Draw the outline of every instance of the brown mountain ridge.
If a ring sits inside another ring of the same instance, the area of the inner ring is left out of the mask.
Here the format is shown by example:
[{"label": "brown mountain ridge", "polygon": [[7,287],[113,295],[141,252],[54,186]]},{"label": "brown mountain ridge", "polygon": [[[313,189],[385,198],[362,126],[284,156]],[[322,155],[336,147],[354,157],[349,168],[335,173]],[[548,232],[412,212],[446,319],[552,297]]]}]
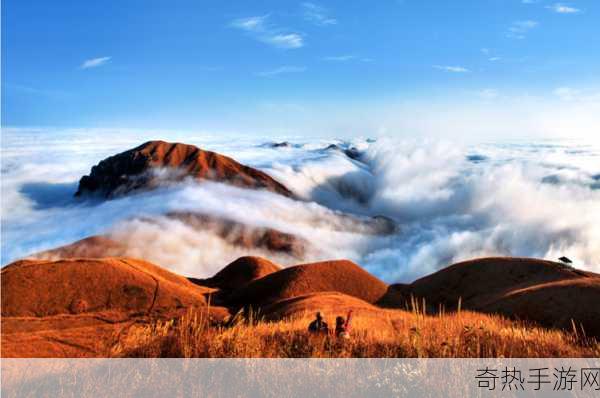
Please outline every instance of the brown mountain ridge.
[{"label": "brown mountain ridge", "polygon": [[[203,150],[193,145],[160,141],[149,141],[137,147],[107,158],[92,168],[90,174],[82,177],[80,181],[76,196],[85,196],[91,194],[112,198],[124,195],[136,191],[153,189],[166,182],[174,182],[189,178],[222,182],[245,188],[263,189],[289,197],[293,196],[292,192],[282,184],[261,171],[239,163],[233,159],[214,152]],[[165,177],[160,174],[166,170],[169,175]]]},{"label": "brown mountain ridge", "polygon": [[456,264],[408,285],[393,285],[389,286],[350,261],[328,261],[283,268],[265,259],[254,257],[241,257],[209,279],[187,279],[148,262],[128,258],[68,259],[57,261],[18,261],[2,268],[2,355],[6,357],[23,356],[106,356],[117,337],[134,325],[160,319],[169,320],[195,309],[209,310],[211,322],[222,323],[243,308],[253,306],[266,320],[277,321],[317,311],[333,314],[351,309],[372,319],[373,325],[389,316],[390,311],[402,311],[412,298],[425,299],[431,315],[442,304],[447,312],[455,309],[460,298],[462,308],[487,313],[497,313],[551,328],[570,329],[574,323],[590,336],[600,337],[600,307],[594,304],[600,301],[600,275],[571,269],[557,263],[533,259],[509,258],[484,258]]}]

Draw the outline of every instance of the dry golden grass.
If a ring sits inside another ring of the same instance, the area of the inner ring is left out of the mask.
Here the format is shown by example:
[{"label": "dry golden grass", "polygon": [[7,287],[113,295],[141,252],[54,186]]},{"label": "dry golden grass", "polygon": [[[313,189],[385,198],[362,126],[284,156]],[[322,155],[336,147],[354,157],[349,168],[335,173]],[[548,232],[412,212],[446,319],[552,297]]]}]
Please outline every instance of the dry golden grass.
[{"label": "dry golden grass", "polygon": [[180,319],[133,327],[112,346],[110,355],[114,357],[179,357],[288,358],[293,357],[340,358],[359,357],[472,358],[485,357],[508,358],[555,357],[559,358],[600,357],[600,344],[594,339],[585,337],[584,333],[575,329],[571,332],[545,329],[497,316],[464,311],[449,313],[441,312],[436,315],[424,315],[416,305],[412,311],[386,310],[370,314],[357,314],[353,320],[351,339],[340,340],[332,336],[312,336],[305,330],[313,314],[304,314],[277,322],[267,322],[253,319],[236,321],[230,327],[210,325],[205,313],[190,312]]}]

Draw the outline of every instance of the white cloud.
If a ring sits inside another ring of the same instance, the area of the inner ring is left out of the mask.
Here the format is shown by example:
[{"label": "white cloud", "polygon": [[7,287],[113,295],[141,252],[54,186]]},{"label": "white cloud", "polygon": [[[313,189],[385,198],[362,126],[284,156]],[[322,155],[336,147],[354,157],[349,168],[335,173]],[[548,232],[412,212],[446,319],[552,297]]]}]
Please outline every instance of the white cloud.
[{"label": "white cloud", "polygon": [[231,24],[233,27],[247,31],[254,32],[261,32],[265,30],[265,23],[268,15],[263,16],[258,16],[238,19],[234,20]]},{"label": "white cloud", "polygon": [[433,68],[449,72],[456,73],[466,73],[470,72],[470,70],[464,67],[460,66],[452,66],[434,65]]},{"label": "white cloud", "polygon": [[302,35],[295,33],[289,33],[268,25],[268,15],[236,19],[237,20],[231,21],[230,26],[243,31],[247,33],[257,40],[275,47],[286,49],[294,49],[304,47],[304,41]]},{"label": "white cloud", "polygon": [[322,58],[326,61],[328,61],[343,62],[352,60],[356,58],[356,56],[352,55],[340,55],[338,56],[329,56]]},{"label": "white cloud", "polygon": [[107,57],[102,57],[85,60],[81,65],[81,69],[86,69],[98,67],[103,65],[107,63],[112,58],[109,56],[105,56]]},{"label": "white cloud", "polygon": [[316,25],[321,26],[333,25],[337,24],[337,19],[333,18],[328,15],[328,11],[323,7],[313,3],[309,2],[303,2],[302,5],[304,16],[306,20]]},{"label": "white cloud", "polygon": [[545,7],[552,10],[557,13],[564,14],[573,14],[581,12],[581,10],[561,3],[555,3],[555,4]]},{"label": "white cloud", "polygon": [[524,20],[520,21],[516,21],[511,24],[506,35],[507,37],[517,39],[524,39],[527,33],[533,29],[539,26],[539,22],[532,20]]},{"label": "white cloud", "polygon": [[499,57],[492,57],[488,58],[488,61],[492,62],[496,62],[501,60],[501,58]]},{"label": "white cloud", "polygon": [[303,47],[304,43],[302,36],[296,33],[290,33],[288,34],[278,34],[266,36],[260,39],[264,42],[272,45],[276,47],[288,49],[294,49]]},{"label": "white cloud", "polygon": [[258,75],[264,77],[268,77],[282,74],[293,73],[298,73],[306,71],[306,67],[294,66],[283,66],[278,68],[258,73]]}]

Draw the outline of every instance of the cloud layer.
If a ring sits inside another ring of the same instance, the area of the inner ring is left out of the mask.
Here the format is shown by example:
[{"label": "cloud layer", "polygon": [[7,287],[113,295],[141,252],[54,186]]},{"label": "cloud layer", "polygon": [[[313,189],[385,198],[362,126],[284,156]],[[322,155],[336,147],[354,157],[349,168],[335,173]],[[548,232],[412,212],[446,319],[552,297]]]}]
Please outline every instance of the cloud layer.
[{"label": "cloud layer", "polygon": [[[243,137],[193,136],[159,136],[163,139],[189,142],[233,157],[245,163],[261,168],[294,190],[305,201],[296,201],[266,192],[244,190],[216,183],[192,183],[101,203],[75,202],[72,197],[78,178],[100,159],[157,136],[118,132],[105,132],[91,136],[88,132],[9,131],[3,132],[2,205],[2,263],[99,233],[107,233],[129,245],[129,256],[140,256],[187,275],[207,277],[237,257],[246,254],[264,255],[284,264],[332,258],[350,258],[389,282],[410,281],[454,262],[478,256],[495,255],[529,256],[555,259],[563,254],[575,260],[576,266],[600,272],[600,188],[599,147],[587,142],[531,142],[461,146],[437,141],[355,140],[350,142],[333,140],[296,140],[291,147],[278,149]],[[313,245],[302,260],[257,250],[240,250],[210,231],[200,231],[161,215],[175,209],[228,217],[249,225],[273,228],[305,238]],[[396,221],[399,228],[395,234],[376,236],[339,212],[351,213],[358,217],[386,216]],[[336,148],[325,149],[331,144],[361,154],[358,162]]]}]

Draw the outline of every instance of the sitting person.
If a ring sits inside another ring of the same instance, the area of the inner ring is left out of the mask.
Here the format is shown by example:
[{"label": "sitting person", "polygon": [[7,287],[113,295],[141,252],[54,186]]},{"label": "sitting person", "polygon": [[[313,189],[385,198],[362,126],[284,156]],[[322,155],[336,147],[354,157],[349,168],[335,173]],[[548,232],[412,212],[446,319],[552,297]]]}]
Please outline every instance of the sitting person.
[{"label": "sitting person", "polygon": [[321,334],[328,334],[329,330],[327,323],[322,319],[322,316],[320,312],[316,312],[316,319],[312,321],[309,325],[308,330],[310,333]]}]

